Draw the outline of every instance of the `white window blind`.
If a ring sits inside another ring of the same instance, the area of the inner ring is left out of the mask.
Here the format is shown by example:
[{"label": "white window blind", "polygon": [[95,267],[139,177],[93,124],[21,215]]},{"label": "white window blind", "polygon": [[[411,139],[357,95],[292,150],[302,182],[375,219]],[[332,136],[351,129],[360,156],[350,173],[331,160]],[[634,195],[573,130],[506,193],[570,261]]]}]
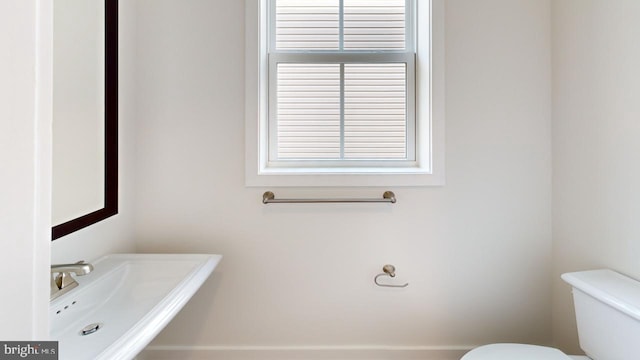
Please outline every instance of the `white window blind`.
[{"label": "white window blind", "polygon": [[405,0],[344,0],[344,48],[356,50],[405,50],[406,17],[406,4]]},{"label": "white window blind", "polygon": [[272,163],[284,165],[303,162],[305,166],[367,166],[372,162],[415,161],[415,54],[411,39],[411,0],[271,0],[269,56],[269,159]]},{"label": "white window blind", "polygon": [[277,108],[278,130],[278,159],[340,159],[341,130],[340,68],[339,64],[279,64],[277,72],[278,76]]},{"label": "white window blind", "polygon": [[340,23],[340,15],[339,0],[274,0],[276,4],[276,50],[283,50],[334,50],[339,49]]},{"label": "white window blind", "polygon": [[406,149],[407,145],[406,86],[406,64],[346,64],[344,74],[344,159],[405,159],[407,155]]}]

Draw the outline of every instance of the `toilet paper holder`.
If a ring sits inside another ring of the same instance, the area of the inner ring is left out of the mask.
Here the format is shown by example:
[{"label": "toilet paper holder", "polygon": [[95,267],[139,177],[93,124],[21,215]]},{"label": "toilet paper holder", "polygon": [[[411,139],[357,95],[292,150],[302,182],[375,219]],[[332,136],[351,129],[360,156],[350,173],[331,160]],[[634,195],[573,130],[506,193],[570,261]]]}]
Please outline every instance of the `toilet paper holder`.
[{"label": "toilet paper holder", "polygon": [[395,284],[390,284],[380,283],[378,279],[382,276],[387,276],[393,278],[395,277],[395,270],[396,270],[394,266],[390,264],[387,264],[383,266],[383,273],[378,274],[374,278],[374,283],[379,286],[383,287],[387,287],[402,288],[406,287],[410,284],[406,283],[401,285]]}]

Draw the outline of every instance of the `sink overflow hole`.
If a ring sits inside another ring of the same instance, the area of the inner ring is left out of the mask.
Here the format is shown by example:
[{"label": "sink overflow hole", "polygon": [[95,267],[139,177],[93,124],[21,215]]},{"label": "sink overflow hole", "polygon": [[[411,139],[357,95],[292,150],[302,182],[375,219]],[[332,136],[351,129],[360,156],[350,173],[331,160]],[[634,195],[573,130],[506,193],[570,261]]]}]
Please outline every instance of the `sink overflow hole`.
[{"label": "sink overflow hole", "polygon": [[92,334],[99,330],[102,326],[102,324],[100,323],[94,323],[84,327],[81,331],[81,335],[84,336]]},{"label": "sink overflow hole", "polygon": [[[65,305],[63,309],[60,309],[56,311],[56,314],[60,314],[63,310],[67,310],[70,306],[71,305]],[[74,305],[78,302],[76,301],[74,301],[70,304],[73,305]]]}]

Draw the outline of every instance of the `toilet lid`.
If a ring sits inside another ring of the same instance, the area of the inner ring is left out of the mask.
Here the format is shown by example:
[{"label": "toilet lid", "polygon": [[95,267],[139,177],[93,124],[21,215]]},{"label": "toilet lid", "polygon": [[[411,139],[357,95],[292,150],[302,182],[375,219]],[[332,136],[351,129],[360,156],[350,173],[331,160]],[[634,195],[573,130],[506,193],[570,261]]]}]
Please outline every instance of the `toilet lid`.
[{"label": "toilet lid", "polygon": [[466,354],[461,360],[547,360],[571,360],[568,356],[556,349],[547,347],[521,344],[492,344],[479,347]]}]

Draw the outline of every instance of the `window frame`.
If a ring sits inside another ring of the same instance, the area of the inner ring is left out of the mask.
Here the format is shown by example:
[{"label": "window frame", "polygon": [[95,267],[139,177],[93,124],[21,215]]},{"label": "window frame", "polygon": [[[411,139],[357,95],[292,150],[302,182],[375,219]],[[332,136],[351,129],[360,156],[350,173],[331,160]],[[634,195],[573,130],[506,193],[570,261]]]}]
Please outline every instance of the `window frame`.
[{"label": "window frame", "polygon": [[[410,10],[412,19],[429,18],[427,27],[418,20],[415,24],[416,33],[406,40],[415,43],[414,66],[408,67],[415,70],[415,97],[408,96],[407,101],[413,100],[415,132],[415,160],[395,160],[367,161],[367,167],[355,166],[347,160],[339,160],[339,165],[333,163],[328,166],[307,166],[306,162],[286,161],[275,164],[269,160],[269,116],[268,111],[274,107],[269,105],[269,78],[271,74],[268,49],[271,42],[268,18],[271,0],[246,0],[246,114],[245,118],[246,132],[246,186],[423,186],[444,185],[444,0],[416,0]],[[399,56],[405,52],[388,51]],[[297,54],[293,53],[285,55],[293,59]],[[365,161],[357,160],[359,164]]]}]

